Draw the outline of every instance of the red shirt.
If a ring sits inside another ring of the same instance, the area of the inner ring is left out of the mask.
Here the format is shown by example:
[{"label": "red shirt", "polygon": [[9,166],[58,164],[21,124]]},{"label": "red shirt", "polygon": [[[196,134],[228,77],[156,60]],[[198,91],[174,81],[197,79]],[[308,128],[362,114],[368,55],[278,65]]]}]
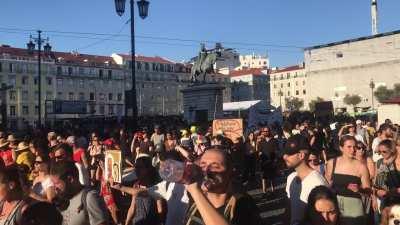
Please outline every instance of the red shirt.
[{"label": "red shirt", "polygon": [[85,150],[82,148],[78,148],[75,152],[74,150],[73,157],[73,161],[78,162],[76,163],[81,163],[82,165],[82,155],[83,155]]},{"label": "red shirt", "polygon": [[12,157],[12,150],[10,149],[11,150],[1,151],[0,153],[0,157],[3,159],[5,166],[9,166],[15,163],[14,162],[14,161]]}]

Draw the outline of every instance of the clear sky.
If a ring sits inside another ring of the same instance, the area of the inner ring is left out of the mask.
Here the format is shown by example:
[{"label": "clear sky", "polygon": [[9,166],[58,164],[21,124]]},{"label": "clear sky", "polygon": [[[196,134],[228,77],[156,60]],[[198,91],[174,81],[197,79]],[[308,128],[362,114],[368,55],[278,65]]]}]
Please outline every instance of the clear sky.
[{"label": "clear sky", "polygon": [[[296,64],[302,61],[303,57],[302,47],[371,35],[370,0],[221,0],[150,0],[149,16],[144,20],[138,17],[137,9],[135,4],[136,53],[149,56],[159,55],[175,61],[188,60],[199,51],[199,41],[208,41],[207,46],[212,47],[216,41],[222,42],[225,47],[232,47],[242,54],[254,53],[259,54],[269,54],[272,67]],[[23,30],[40,29],[45,31],[42,35],[50,38],[50,43],[56,51],[68,51],[77,50],[82,53],[108,55],[115,52],[126,53],[130,52],[129,25],[129,5],[127,1],[127,12],[120,18],[115,12],[114,0],[1,0],[0,9],[0,43],[24,48],[30,34],[36,33]],[[386,32],[400,29],[400,0],[379,0],[379,32]],[[79,33],[115,34],[113,36],[88,34]],[[10,28],[22,30],[3,29]]]}]

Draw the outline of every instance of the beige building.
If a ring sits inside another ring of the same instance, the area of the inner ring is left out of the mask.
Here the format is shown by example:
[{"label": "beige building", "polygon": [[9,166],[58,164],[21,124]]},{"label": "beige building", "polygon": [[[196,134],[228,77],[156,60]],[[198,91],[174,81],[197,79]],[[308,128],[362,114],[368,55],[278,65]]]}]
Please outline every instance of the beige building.
[{"label": "beige building", "polygon": [[270,99],[269,82],[267,70],[259,69],[244,69],[246,70],[231,71],[230,75],[231,87],[231,101],[234,102],[243,101],[262,100],[269,104]]},{"label": "beige building", "polygon": [[[369,84],[373,80],[376,88],[380,86],[386,86],[393,89],[393,83],[400,83],[400,31],[395,31],[386,33],[322,45],[310,47],[305,49],[304,56],[306,68],[307,82],[307,90],[306,101],[308,102],[317,97],[332,101],[336,110],[351,110],[352,107],[344,104],[343,99],[346,94],[355,94],[360,96],[362,101],[358,106],[364,108],[370,108],[372,105],[372,91]],[[377,108],[378,103],[374,97],[374,108]]]},{"label": "beige building", "polygon": [[308,107],[307,95],[308,93],[306,89],[307,77],[305,71],[304,64],[298,65],[290,66],[283,68],[276,68],[270,69],[269,75],[270,79],[270,89],[271,105],[277,107],[282,106],[282,110],[287,110],[286,103],[285,99],[294,97],[304,100],[304,108]]}]

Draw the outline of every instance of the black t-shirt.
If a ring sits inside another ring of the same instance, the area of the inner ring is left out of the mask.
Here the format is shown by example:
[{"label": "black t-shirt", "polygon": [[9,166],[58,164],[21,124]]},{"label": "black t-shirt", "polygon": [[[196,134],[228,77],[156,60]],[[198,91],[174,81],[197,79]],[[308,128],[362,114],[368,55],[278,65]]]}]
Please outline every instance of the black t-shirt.
[{"label": "black t-shirt", "polygon": [[[252,197],[246,194],[244,194],[237,199],[236,206],[234,211],[232,220],[227,222],[232,225],[261,225],[262,221],[259,212],[259,210]],[[189,225],[204,225],[204,222],[198,210],[192,217],[192,219]],[[224,215],[224,210],[225,212],[226,204],[216,209],[220,215]],[[228,219],[230,218],[224,217]]]},{"label": "black t-shirt", "polygon": [[269,139],[271,140],[264,140],[260,142],[260,150],[262,153],[264,159],[267,160],[274,160],[275,158],[276,153],[279,151],[279,145],[278,141],[274,138]]}]

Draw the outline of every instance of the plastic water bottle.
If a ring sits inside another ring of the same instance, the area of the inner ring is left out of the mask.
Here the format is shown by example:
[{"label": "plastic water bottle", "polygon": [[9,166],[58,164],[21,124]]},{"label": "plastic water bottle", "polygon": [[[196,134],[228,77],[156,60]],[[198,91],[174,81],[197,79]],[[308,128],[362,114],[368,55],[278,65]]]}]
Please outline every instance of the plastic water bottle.
[{"label": "plastic water bottle", "polygon": [[159,164],[161,165],[160,166],[159,173],[162,179],[169,182],[182,183],[188,184],[195,181],[195,179],[199,177],[200,173],[200,169],[194,164],[181,162],[175,160],[169,159],[168,159]]}]

